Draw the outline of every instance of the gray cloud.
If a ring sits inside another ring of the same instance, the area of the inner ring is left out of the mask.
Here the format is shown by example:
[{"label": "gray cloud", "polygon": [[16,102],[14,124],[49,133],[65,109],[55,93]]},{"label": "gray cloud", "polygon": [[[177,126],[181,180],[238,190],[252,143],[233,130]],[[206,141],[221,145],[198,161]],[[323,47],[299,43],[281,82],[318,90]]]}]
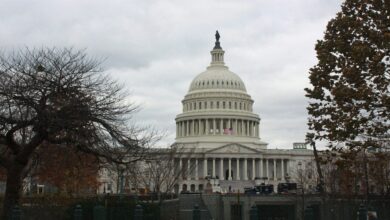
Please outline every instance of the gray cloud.
[{"label": "gray cloud", "polygon": [[270,147],[287,148],[295,141],[303,141],[307,127],[306,104],[303,88],[309,86],[308,78],[308,69],[316,63],[314,47],[316,40],[322,38],[327,22],[340,8],[341,0],[329,0],[221,1],[211,1],[207,0],[189,1],[178,0],[168,1],[139,0],[121,1],[52,1],[48,0],[34,1],[21,1],[3,0],[0,10],[2,17],[0,21],[0,49],[5,50],[27,46],[31,47],[38,46],[72,46],[76,48],[87,48],[87,52],[92,56],[105,59],[104,66],[106,70],[132,93],[131,99],[143,106],[135,119],[142,124],[149,124],[166,131],[168,134],[162,145],[173,142],[175,127],[174,118],[181,110],[181,101],[187,91],[191,81],[197,74],[203,71],[209,63],[209,52],[213,45],[213,36],[216,29],[220,29],[222,45],[226,52],[225,60],[230,69],[242,77],[255,102],[254,110],[262,117],[261,131],[262,139],[270,143]]}]

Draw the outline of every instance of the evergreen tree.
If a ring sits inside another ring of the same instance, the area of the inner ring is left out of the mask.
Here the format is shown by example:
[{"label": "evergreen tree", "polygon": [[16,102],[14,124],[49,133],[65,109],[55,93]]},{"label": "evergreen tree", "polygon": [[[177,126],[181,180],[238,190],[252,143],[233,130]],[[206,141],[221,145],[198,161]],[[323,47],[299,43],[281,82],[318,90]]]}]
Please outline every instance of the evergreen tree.
[{"label": "evergreen tree", "polygon": [[306,88],[306,95],[310,100],[308,108],[309,117],[308,124],[312,133],[308,136],[313,140],[324,140],[328,142],[331,149],[336,150],[360,151],[369,147],[382,148],[389,145],[390,137],[390,0],[346,0],[342,6],[342,11],[328,23],[324,38],[318,41],[315,48],[317,53],[318,63],[310,71],[311,88]]}]

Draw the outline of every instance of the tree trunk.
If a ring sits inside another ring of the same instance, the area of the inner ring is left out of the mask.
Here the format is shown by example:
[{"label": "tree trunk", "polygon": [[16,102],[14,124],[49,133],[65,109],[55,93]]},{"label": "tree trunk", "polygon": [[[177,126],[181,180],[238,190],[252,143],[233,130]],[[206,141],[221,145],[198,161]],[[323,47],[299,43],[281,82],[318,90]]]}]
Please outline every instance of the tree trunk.
[{"label": "tree trunk", "polygon": [[19,204],[20,196],[20,194],[22,190],[22,176],[24,167],[16,162],[15,161],[7,171],[6,191],[3,203],[3,207],[1,215],[1,219],[9,219],[12,209],[14,206]]},{"label": "tree trunk", "polygon": [[318,153],[316,146],[315,141],[312,141],[311,144],[313,148],[313,151],[316,163],[317,172],[319,177],[320,183],[319,182],[320,189],[319,189],[321,194],[325,193],[326,192],[325,188],[324,179],[322,172],[322,171],[319,158]]}]

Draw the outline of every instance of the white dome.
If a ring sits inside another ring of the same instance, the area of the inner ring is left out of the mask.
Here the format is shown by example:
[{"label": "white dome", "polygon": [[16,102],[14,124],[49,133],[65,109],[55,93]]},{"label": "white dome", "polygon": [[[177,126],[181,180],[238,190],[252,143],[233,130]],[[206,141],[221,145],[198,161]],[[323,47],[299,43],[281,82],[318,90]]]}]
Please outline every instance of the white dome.
[{"label": "white dome", "polygon": [[253,146],[259,149],[266,149],[266,143],[260,141],[259,130],[260,119],[258,115],[253,112],[253,101],[247,92],[244,83],[238,75],[230,71],[224,62],[224,52],[220,45],[219,38],[216,37],[215,45],[211,53],[211,62],[206,71],[199,74],[192,80],[189,90],[182,101],[183,108],[183,112],[176,117],[176,143],[203,143],[200,147],[212,146],[216,147],[220,144],[227,143],[245,143]]},{"label": "white dome", "polygon": [[206,90],[213,89],[221,89],[238,90],[246,92],[246,89],[244,84],[240,77],[234,73],[228,70],[227,66],[210,66],[207,70],[201,73],[195,77],[190,86],[189,93],[194,91],[208,89]]}]

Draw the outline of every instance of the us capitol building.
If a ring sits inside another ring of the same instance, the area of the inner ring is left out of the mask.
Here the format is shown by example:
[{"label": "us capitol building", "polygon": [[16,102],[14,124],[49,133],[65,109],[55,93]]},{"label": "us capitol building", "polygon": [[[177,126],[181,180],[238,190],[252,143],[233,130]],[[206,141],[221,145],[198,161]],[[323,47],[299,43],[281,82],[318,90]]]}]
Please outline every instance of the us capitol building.
[{"label": "us capitol building", "polygon": [[175,191],[201,192],[207,190],[215,192],[232,192],[243,191],[245,187],[249,187],[262,183],[277,185],[281,182],[292,181],[296,178],[296,171],[299,166],[302,170],[306,166],[314,166],[311,162],[313,157],[312,151],[307,149],[305,143],[293,143],[293,150],[267,149],[267,143],[260,138],[260,116],[252,111],[254,101],[248,93],[244,83],[238,75],[229,70],[224,61],[224,51],[219,43],[220,36],[217,31],[215,45],[211,53],[211,62],[205,71],[196,76],[191,83],[188,92],[182,101],[183,112],[176,116],[176,142],[172,145],[183,149],[182,153],[177,155],[176,161],[181,170],[185,170],[181,176]]}]

